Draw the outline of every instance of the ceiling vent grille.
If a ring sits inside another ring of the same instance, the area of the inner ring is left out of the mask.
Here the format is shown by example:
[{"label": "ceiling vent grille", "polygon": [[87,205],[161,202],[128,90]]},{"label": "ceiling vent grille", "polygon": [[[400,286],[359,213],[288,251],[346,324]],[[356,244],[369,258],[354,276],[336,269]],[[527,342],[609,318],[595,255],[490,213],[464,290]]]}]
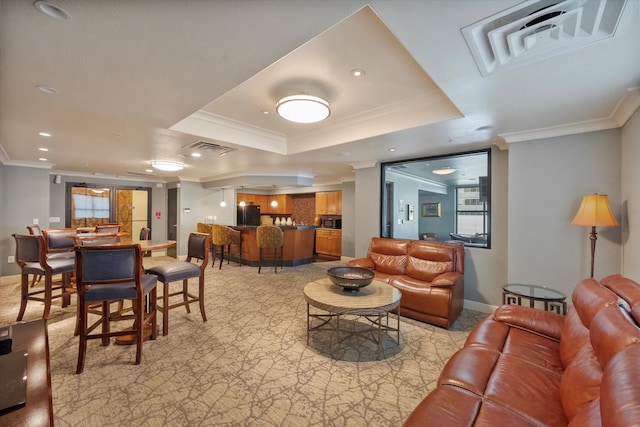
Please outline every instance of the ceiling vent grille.
[{"label": "ceiling vent grille", "polygon": [[198,140],[182,148],[190,152],[198,152],[202,154],[216,154],[222,156],[230,152],[237,151],[237,149],[201,140]]},{"label": "ceiling vent grille", "polygon": [[462,33],[483,76],[499,71],[538,61],[589,45],[614,35],[627,0],[529,0],[462,29]]}]

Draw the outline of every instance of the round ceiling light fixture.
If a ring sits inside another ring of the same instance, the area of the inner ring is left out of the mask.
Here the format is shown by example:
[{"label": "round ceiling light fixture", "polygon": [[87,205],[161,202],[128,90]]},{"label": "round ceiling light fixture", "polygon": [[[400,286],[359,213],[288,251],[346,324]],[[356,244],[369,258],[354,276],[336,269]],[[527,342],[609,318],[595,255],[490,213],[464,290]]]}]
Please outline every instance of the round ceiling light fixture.
[{"label": "round ceiling light fixture", "polygon": [[49,1],[45,0],[37,0],[34,4],[37,9],[44,14],[54,19],[64,21],[72,19],[71,14],[61,7]]},{"label": "round ceiling light fixture", "polygon": [[432,171],[432,173],[439,175],[447,175],[456,172],[456,169],[455,169],[451,167],[444,167],[446,168],[437,169]]},{"label": "round ceiling light fixture", "polygon": [[157,161],[153,160],[155,161],[151,161],[151,166],[156,169],[164,171],[170,171],[170,172],[182,170],[185,167],[182,163],[170,161]]},{"label": "round ceiling light fixture", "polygon": [[282,98],[277,102],[276,109],[278,115],[285,119],[293,122],[306,124],[309,123],[315,123],[326,119],[331,113],[329,102],[319,97],[307,95],[294,95]]}]

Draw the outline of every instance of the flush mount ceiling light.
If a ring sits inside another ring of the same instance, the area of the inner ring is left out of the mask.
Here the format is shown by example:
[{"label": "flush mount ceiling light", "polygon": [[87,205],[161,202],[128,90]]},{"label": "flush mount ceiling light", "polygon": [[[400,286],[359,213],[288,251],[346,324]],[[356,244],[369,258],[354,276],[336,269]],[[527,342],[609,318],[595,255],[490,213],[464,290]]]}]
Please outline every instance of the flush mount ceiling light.
[{"label": "flush mount ceiling light", "polygon": [[59,91],[53,87],[41,85],[38,85],[37,88],[40,91],[44,93],[49,94],[55,95],[59,94]]},{"label": "flush mount ceiling light", "polygon": [[55,4],[45,0],[37,0],[34,4],[37,9],[44,14],[54,19],[65,21],[67,20],[71,20],[71,14],[59,6]]},{"label": "flush mount ceiling light", "polygon": [[328,101],[318,97],[307,95],[294,95],[282,98],[277,102],[276,109],[278,115],[287,120],[298,123],[315,123],[326,119],[330,114],[330,109]]},{"label": "flush mount ceiling light", "polygon": [[447,175],[455,172],[456,170],[456,169],[449,167],[444,167],[446,168],[437,169],[432,171],[432,173],[439,175]]},{"label": "flush mount ceiling light", "polygon": [[182,170],[184,166],[182,163],[169,161],[151,161],[151,166],[155,168],[156,169],[164,171],[177,171]]}]

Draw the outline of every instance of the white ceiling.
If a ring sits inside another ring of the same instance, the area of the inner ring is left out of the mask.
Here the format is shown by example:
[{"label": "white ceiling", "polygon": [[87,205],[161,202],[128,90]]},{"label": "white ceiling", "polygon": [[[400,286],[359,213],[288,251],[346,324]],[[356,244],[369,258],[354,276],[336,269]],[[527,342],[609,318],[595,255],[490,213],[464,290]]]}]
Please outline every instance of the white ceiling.
[{"label": "white ceiling", "polygon": [[[462,151],[572,133],[620,127],[640,104],[640,0],[628,0],[613,37],[524,65],[498,71],[483,77],[464,39],[461,29],[517,5],[536,8],[533,3],[510,0],[339,1],[165,0],[107,1],[54,0],[72,15],[71,21],[57,21],[39,12],[30,0],[0,0],[0,161],[6,165],[49,167],[53,173],[94,174],[165,181],[177,178],[202,182],[207,187],[237,186],[260,187],[333,183],[353,179],[355,166]],[[325,96],[333,107],[328,120],[314,125],[288,124],[274,113],[276,99],[292,90]],[[210,152],[196,159],[184,147],[201,140],[237,149],[222,156]],[[184,171],[145,173],[151,160],[177,160],[185,162]],[[54,96],[36,90],[38,85],[52,86],[60,93]],[[354,67],[366,70],[365,76],[356,80],[348,74]],[[38,136],[39,131],[51,133],[51,137]]]}]

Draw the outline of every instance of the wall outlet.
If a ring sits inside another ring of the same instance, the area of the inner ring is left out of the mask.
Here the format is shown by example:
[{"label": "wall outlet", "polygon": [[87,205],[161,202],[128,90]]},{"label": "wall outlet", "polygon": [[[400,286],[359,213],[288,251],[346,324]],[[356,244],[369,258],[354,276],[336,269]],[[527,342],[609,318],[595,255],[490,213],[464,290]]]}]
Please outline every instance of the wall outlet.
[{"label": "wall outlet", "polygon": [[8,263],[15,263],[15,256],[8,256]]}]

